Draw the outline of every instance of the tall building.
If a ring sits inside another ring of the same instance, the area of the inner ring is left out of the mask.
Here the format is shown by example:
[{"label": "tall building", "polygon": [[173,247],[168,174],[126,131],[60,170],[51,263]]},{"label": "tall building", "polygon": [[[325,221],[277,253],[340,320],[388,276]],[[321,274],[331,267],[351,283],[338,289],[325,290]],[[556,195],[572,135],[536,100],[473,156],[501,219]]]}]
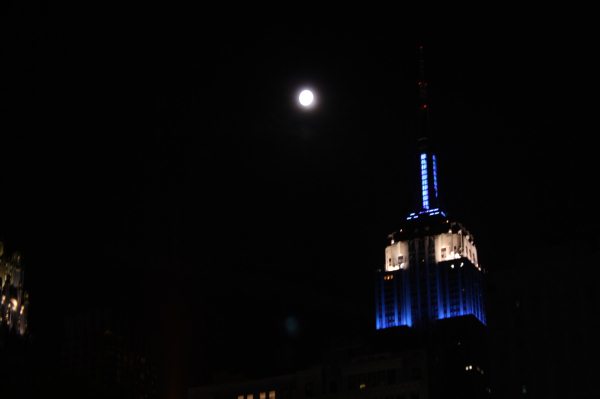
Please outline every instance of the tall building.
[{"label": "tall building", "polygon": [[471,315],[485,325],[486,321],[483,299],[482,269],[479,264],[474,237],[462,224],[449,218],[441,206],[438,188],[437,159],[430,138],[430,115],[427,88],[424,71],[423,50],[422,45],[419,49],[419,78],[417,82],[419,91],[418,116],[418,164],[420,173],[419,200],[416,211],[409,214],[399,230],[389,235],[389,244],[385,250],[385,266],[377,270],[376,303],[376,329],[404,326],[411,327],[424,327],[437,320],[461,316]]},{"label": "tall building", "polygon": [[15,333],[22,336],[26,333],[27,329],[28,294],[24,289],[24,270],[21,264],[21,256],[18,252],[14,252],[11,256],[5,256],[3,244],[0,241],[0,325],[10,333]]},{"label": "tall building", "polygon": [[426,354],[427,393],[430,398],[452,397],[473,398],[489,397],[491,393],[489,381],[489,360],[487,354],[487,333],[483,291],[483,270],[480,265],[473,235],[459,222],[450,218],[443,207],[438,184],[438,164],[430,129],[430,112],[427,81],[424,72],[423,47],[418,47],[418,134],[416,168],[420,183],[417,188],[418,198],[415,211],[410,213],[402,223],[399,230],[389,235],[389,243],[385,249],[385,264],[376,271],[375,306],[375,326],[377,331],[394,336],[396,340],[406,340],[410,332],[420,337],[417,344]]}]

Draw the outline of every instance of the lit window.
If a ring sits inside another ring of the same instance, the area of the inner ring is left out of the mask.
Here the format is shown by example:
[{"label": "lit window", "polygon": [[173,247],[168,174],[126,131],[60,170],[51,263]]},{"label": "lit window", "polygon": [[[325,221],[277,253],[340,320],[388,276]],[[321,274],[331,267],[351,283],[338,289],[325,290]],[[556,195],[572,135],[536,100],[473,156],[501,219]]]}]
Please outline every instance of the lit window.
[{"label": "lit window", "polygon": [[266,392],[260,392],[259,395],[259,399],[266,399]]},{"label": "lit window", "polygon": [[253,399],[254,395],[253,397],[253,394],[247,394],[246,397],[246,399]]},{"label": "lit window", "polygon": [[237,399],[244,399],[244,395],[237,395]]},{"label": "lit window", "polygon": [[366,388],[366,384],[365,383],[361,383],[359,386],[359,389],[364,390]]},{"label": "lit window", "polygon": [[276,392],[275,390],[271,390],[268,395],[268,399],[276,399]]}]

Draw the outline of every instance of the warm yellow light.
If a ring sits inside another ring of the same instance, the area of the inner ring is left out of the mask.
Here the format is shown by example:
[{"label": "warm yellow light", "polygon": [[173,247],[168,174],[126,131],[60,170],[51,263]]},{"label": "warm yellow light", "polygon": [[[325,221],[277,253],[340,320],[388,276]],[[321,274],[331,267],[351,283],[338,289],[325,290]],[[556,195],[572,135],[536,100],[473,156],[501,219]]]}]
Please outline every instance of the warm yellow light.
[{"label": "warm yellow light", "polygon": [[359,386],[360,389],[363,390],[366,388],[366,384],[365,383],[361,383]]},{"label": "warm yellow light", "polygon": [[275,390],[271,390],[270,392],[269,390],[268,398],[271,399],[276,399],[276,392]]},{"label": "warm yellow light", "polygon": [[260,392],[259,394],[259,398],[262,399],[266,399],[266,392]]}]

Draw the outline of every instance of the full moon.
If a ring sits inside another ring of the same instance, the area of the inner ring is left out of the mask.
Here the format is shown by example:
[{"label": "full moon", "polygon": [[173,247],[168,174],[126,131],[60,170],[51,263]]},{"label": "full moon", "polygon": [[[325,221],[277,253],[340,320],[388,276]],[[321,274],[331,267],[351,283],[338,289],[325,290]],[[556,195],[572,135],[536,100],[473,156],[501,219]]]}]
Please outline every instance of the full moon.
[{"label": "full moon", "polygon": [[312,91],[307,89],[300,91],[300,93],[298,99],[299,103],[304,107],[310,107],[314,102],[314,95]]}]

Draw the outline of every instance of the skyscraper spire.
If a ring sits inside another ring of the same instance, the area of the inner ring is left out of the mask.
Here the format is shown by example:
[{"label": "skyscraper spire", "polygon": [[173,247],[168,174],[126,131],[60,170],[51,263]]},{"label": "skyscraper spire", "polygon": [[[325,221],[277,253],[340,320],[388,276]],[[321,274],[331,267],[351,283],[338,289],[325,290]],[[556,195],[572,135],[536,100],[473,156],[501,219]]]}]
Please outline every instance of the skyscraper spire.
[{"label": "skyscraper spire", "polygon": [[411,213],[408,218],[409,220],[417,217],[422,214],[436,214],[441,213],[439,202],[437,174],[437,160],[430,141],[429,104],[428,89],[428,83],[425,77],[424,47],[420,44],[417,49],[418,57],[418,77],[417,81],[418,91],[418,123],[417,127],[418,131],[417,137],[418,143],[420,169],[420,200],[416,212]]},{"label": "skyscraper spire", "polygon": [[485,325],[486,321],[483,297],[483,285],[482,270],[478,262],[477,250],[473,237],[462,224],[450,220],[440,206],[437,176],[437,164],[429,122],[429,112],[428,82],[425,77],[424,52],[423,46],[418,46],[418,76],[417,80],[418,96],[418,152],[420,185],[418,190],[420,199],[414,212],[410,214],[400,230],[389,235],[390,242],[385,251],[385,266],[379,269],[376,290],[376,329],[404,326],[408,327],[429,328],[439,320],[467,316]]}]

